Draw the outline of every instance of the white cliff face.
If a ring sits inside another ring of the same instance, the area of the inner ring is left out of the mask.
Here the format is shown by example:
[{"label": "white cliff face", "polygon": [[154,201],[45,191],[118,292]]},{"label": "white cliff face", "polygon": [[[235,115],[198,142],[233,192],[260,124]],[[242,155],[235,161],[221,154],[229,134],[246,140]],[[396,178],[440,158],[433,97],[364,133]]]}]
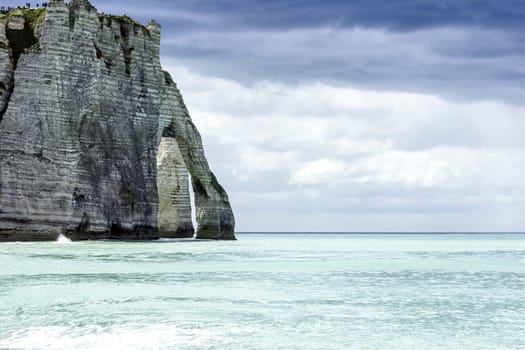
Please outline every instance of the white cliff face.
[{"label": "white cliff face", "polygon": [[204,156],[200,135],[193,124],[176,85],[159,64],[160,26],[152,21],[146,28],[126,17],[101,15],[85,0],[73,0],[66,6],[61,0],[50,1],[42,20],[21,26],[19,17],[14,28],[9,27],[7,16],[0,19],[0,240],[53,239],[61,233],[75,239],[158,239],[159,233],[169,237],[188,236],[192,229],[188,187],[179,186],[191,174],[196,198],[197,224],[197,238],[234,239],[234,220],[227,196],[211,172]]}]

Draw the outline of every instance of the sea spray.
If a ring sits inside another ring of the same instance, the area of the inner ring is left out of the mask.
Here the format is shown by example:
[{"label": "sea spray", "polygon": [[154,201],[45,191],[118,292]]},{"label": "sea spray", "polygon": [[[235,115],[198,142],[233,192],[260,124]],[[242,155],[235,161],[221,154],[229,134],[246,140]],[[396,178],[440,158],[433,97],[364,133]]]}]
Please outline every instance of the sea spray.
[{"label": "sea spray", "polygon": [[72,240],[71,240],[64,235],[62,234],[60,234],[56,242],[59,244],[68,244],[73,243]]}]

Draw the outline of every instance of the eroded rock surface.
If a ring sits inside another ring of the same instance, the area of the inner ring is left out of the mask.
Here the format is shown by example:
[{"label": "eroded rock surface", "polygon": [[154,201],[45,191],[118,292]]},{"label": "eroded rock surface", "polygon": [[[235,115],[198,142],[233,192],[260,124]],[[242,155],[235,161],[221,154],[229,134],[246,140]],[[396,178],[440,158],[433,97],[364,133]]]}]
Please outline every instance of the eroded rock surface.
[{"label": "eroded rock surface", "polygon": [[192,214],[190,202],[189,181],[189,173],[183,159],[176,141],[174,138],[163,137],[160,144],[159,151],[157,155],[157,179],[159,198],[159,232],[162,237],[171,238],[188,238],[194,236],[194,229],[192,221]]},{"label": "eroded rock surface", "polygon": [[49,2],[45,13],[25,13],[23,17],[16,15],[12,25],[8,14],[0,17],[0,240],[24,240],[53,239],[62,233],[73,239],[154,239],[162,235],[169,237],[188,237],[193,231],[187,183],[190,174],[195,195],[197,227],[197,239],[234,239],[234,219],[227,195],[210,170],[203,151],[201,138],[190,117],[176,84],[160,65],[160,27],[154,20],[144,27],[127,17],[102,15],[86,0],[73,0],[67,5],[55,0]]}]

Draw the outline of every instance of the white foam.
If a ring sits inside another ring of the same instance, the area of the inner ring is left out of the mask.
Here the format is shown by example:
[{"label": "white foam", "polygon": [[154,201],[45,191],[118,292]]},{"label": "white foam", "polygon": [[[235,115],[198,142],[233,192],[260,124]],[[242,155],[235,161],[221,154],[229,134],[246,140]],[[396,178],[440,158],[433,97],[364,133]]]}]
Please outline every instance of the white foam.
[{"label": "white foam", "polygon": [[61,244],[67,244],[74,243],[71,240],[64,235],[62,234],[60,234],[56,242],[56,243]]},{"label": "white foam", "polygon": [[199,242],[199,241],[193,238],[161,238],[154,242],[170,243],[179,242]]},{"label": "white foam", "polygon": [[157,325],[153,326],[116,326],[109,328],[97,326],[87,326],[79,328],[59,327],[47,327],[29,328],[13,332],[8,338],[0,339],[0,348],[27,350],[32,349],[47,349],[51,350],[66,349],[86,350],[105,349],[117,350],[122,349],[136,350],[149,349],[172,349],[184,346],[193,346],[206,343],[209,339],[218,335],[218,333],[203,329],[186,329],[170,325]]}]

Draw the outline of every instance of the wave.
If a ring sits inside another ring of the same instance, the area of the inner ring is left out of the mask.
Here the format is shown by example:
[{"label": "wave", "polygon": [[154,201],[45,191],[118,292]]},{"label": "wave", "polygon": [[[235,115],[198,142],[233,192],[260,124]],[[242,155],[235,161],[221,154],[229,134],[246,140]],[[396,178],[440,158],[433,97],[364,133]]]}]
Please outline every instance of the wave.
[{"label": "wave", "polygon": [[53,350],[64,349],[89,350],[102,349],[127,349],[131,350],[162,349],[172,349],[184,347],[194,347],[207,342],[212,338],[220,335],[215,332],[203,329],[187,329],[171,325],[164,325],[146,326],[142,325],[105,327],[93,325],[76,328],[66,327],[42,327],[28,328],[16,331],[4,339],[0,339],[0,349],[34,350],[39,349]]},{"label": "wave", "polygon": [[62,234],[61,233],[57,239],[56,243],[61,244],[69,244],[73,243],[72,240],[71,240],[64,235]]}]

